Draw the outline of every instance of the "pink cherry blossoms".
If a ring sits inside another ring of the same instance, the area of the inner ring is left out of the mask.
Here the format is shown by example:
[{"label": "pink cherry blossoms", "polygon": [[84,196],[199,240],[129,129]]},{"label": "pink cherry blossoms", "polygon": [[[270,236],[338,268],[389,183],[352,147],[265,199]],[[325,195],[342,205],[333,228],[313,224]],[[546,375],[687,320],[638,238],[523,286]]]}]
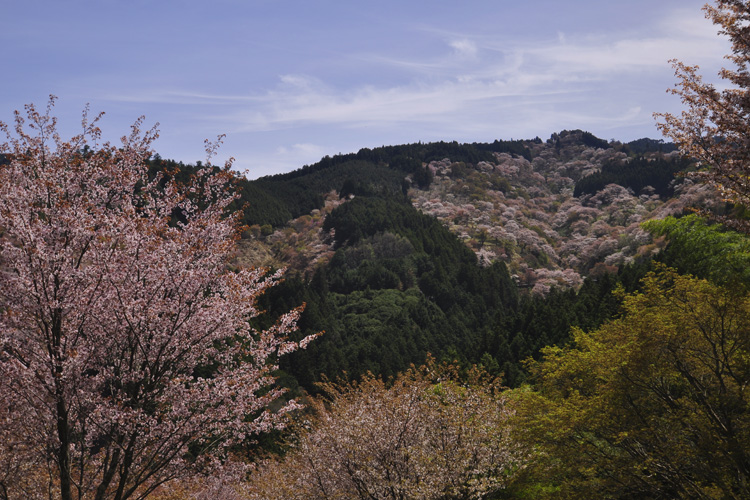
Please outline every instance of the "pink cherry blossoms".
[{"label": "pink cherry blossoms", "polygon": [[300,346],[285,337],[294,330],[300,310],[292,310],[267,331],[255,331],[247,321],[258,313],[255,299],[280,278],[257,269],[226,270],[237,240],[238,213],[224,216],[233,199],[230,168],[203,168],[187,185],[147,175],[150,146],[158,135],[154,129],[142,133],[139,120],[119,146],[102,143],[97,119],[90,121],[84,111],[81,134],[65,142],[56,133],[56,121],[50,114],[54,97],[43,115],[32,105],[26,106],[26,118],[16,111],[14,127],[0,124],[9,141],[1,147],[7,161],[0,169],[0,452],[0,495],[9,498],[117,499],[143,498],[160,485],[198,471],[221,471],[230,447],[254,434],[283,426],[285,413],[298,406],[293,400],[271,413],[267,408],[282,392],[271,386],[277,357]]},{"label": "pink cherry blossoms", "polygon": [[514,403],[496,383],[474,367],[461,381],[456,367],[438,364],[429,358],[426,366],[410,369],[387,383],[369,374],[356,384],[342,385],[326,382],[320,386],[330,399],[321,398],[310,402],[315,412],[309,421],[300,422],[288,453],[281,459],[269,459],[251,476],[247,494],[252,500],[329,498],[344,499],[397,499],[484,498],[490,493],[504,490],[529,463],[530,450],[513,438]]}]

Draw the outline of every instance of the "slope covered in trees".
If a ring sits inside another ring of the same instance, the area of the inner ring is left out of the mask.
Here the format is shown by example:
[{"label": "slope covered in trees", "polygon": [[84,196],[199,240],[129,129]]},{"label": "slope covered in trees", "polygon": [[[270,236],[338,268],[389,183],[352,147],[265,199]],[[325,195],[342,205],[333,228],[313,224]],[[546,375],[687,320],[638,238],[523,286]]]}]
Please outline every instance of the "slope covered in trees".
[{"label": "slope covered in trees", "polygon": [[660,159],[649,159],[642,157],[636,157],[624,164],[614,162],[602,164],[601,171],[585,176],[575,184],[573,196],[579,197],[585,194],[592,195],[603,189],[609,184],[617,184],[631,190],[635,193],[640,193],[649,185],[654,192],[663,198],[668,198],[673,195],[677,179],[676,175],[687,170],[690,166],[690,162],[680,158]]},{"label": "slope covered in trees", "polygon": [[[562,345],[568,340],[570,325],[594,328],[617,313],[619,302],[611,293],[624,280],[629,291],[645,272],[648,255],[658,247],[638,222],[676,212],[705,195],[698,186],[683,186],[680,200],[652,193],[638,196],[631,191],[634,171],[642,175],[649,165],[658,166],[649,178],[665,179],[685,163],[662,155],[663,144],[637,143],[649,157],[627,158],[628,145],[608,143],[582,131],[565,131],[544,142],[540,140],[464,145],[454,143],[420,144],[363,150],[354,155],[340,155],[288,174],[238,184],[245,196],[256,191],[276,194],[278,215],[318,207],[274,230],[275,220],[263,219],[251,226],[242,244],[248,262],[290,267],[285,282],[262,299],[269,318],[300,303],[307,304],[300,323],[301,335],[326,332],[308,351],[291,355],[283,364],[287,384],[313,391],[321,375],[357,377],[368,371],[388,377],[424,360],[427,354],[481,364],[494,374],[503,373],[507,384],[518,385],[526,376],[521,361],[548,345]],[[602,171],[617,178],[597,192],[574,197],[574,185]],[[449,153],[461,161],[439,157]]]},{"label": "slope covered in trees", "polygon": [[324,158],[315,164],[306,166],[292,172],[265,177],[250,182],[243,186],[243,197],[254,200],[253,196],[273,199],[276,213],[254,203],[245,209],[245,221],[250,224],[263,224],[282,225],[290,219],[299,217],[323,206],[322,195],[333,190],[343,194],[397,193],[403,189],[404,178],[408,175],[421,186],[429,186],[430,178],[422,167],[423,162],[450,157],[473,163],[492,158],[492,151],[507,151],[526,152],[526,147],[515,142],[496,141],[492,144],[472,145],[446,142],[383,147],[372,149],[363,149],[356,153]]},{"label": "slope covered in trees", "polygon": [[[445,144],[401,146],[360,151],[357,155],[335,156],[311,167],[280,176],[252,181],[249,186],[294,183],[296,189],[306,186],[320,198],[319,207],[279,227],[262,221],[250,227],[253,236],[242,244],[255,261],[274,266],[292,266],[292,272],[312,273],[320,261],[330,258],[333,248],[321,223],[333,207],[350,196],[405,193],[415,208],[436,218],[475,252],[483,266],[496,261],[504,262],[520,285],[545,294],[552,286],[577,288],[585,276],[613,270],[618,266],[632,262],[651,240],[639,225],[640,221],[681,213],[688,206],[710,206],[715,203],[710,191],[699,185],[673,178],[673,174],[688,164],[660,152],[664,143],[637,141],[644,153],[634,159],[626,155],[630,144],[608,143],[581,131],[564,131],[545,142],[538,140],[465,145]],[[357,159],[357,169],[349,170],[353,156],[378,159],[379,164]],[[576,183],[590,187],[574,197]],[[447,151],[455,156],[428,161]],[[419,157],[407,157],[405,153],[417,151]]]},{"label": "slope covered in trees", "polygon": [[301,332],[325,330],[325,335],[302,356],[291,358],[282,366],[310,390],[323,372],[334,377],[344,372],[355,377],[367,371],[388,376],[408,368],[409,364],[424,362],[427,353],[458,357],[465,360],[479,360],[483,342],[514,313],[518,302],[516,289],[503,263],[498,263],[487,268],[479,267],[475,254],[434,219],[418,212],[402,198],[357,197],[335,209],[326,220],[325,228],[334,232],[337,249],[328,263],[318,269],[309,281],[300,278],[289,279],[265,297],[270,311],[276,306],[283,309],[285,301],[306,303],[307,307],[300,324]]}]

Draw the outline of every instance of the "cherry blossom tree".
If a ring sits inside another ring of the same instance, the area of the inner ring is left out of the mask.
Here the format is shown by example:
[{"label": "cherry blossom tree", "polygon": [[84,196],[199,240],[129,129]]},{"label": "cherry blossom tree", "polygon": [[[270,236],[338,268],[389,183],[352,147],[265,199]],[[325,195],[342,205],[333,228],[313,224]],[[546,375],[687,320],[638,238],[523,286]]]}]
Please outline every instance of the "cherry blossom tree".
[{"label": "cherry blossom tree", "polygon": [[352,385],[322,384],[330,399],[312,401],[316,416],[302,424],[298,440],[283,460],[270,460],[253,473],[248,495],[250,499],[300,499],[323,498],[400,499],[485,498],[487,494],[505,489],[529,460],[529,451],[511,437],[511,418],[515,413],[510,402],[496,384],[476,370],[461,382],[454,368],[440,365],[431,360],[426,367],[412,369],[400,375],[389,385],[371,375]]},{"label": "cherry blossom tree", "polygon": [[[142,131],[140,118],[119,146],[102,143],[98,117],[90,121],[85,110],[80,134],[65,142],[57,134],[52,97],[44,114],[29,104],[25,113],[15,112],[14,126],[0,124],[8,140],[1,148],[7,162],[0,167],[0,422],[0,495],[6,498],[29,498],[98,499],[146,498],[156,487],[197,471],[222,471],[232,446],[254,434],[284,425],[284,414],[299,406],[292,400],[272,412],[266,408],[281,395],[272,376],[277,357],[307,344],[288,341],[286,335],[293,330],[301,310],[292,310],[267,331],[255,331],[247,321],[258,313],[255,299],[280,278],[261,269],[226,270],[239,233],[238,214],[226,212],[233,199],[231,167],[202,169],[187,185],[148,175],[147,163],[157,130]],[[208,144],[209,161],[217,144]]]},{"label": "cherry blossom tree", "polygon": [[[692,66],[673,60],[678,83],[670,92],[680,97],[686,109],[678,116],[668,113],[655,113],[656,117],[662,120],[658,125],[662,132],[676,143],[683,154],[697,159],[704,168],[692,175],[716,187],[727,201],[744,206],[750,206],[750,148],[747,141],[750,136],[750,73],[747,68],[750,61],[750,2],[743,0],[717,0],[713,6],[707,4],[704,8],[707,17],[720,28],[720,33],[727,36],[731,43],[731,54],[725,56],[735,67],[722,69],[719,74],[722,80],[722,89],[703,81],[698,66]],[[750,231],[750,226],[745,222],[734,220],[733,225],[746,231]]]}]

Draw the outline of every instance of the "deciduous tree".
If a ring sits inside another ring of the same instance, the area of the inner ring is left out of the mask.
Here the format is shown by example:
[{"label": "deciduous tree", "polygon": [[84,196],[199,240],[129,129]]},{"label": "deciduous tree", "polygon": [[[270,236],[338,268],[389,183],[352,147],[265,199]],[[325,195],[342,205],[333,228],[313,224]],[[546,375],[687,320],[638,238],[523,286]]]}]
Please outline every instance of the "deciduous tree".
[{"label": "deciduous tree", "polygon": [[504,395],[494,383],[480,377],[461,384],[455,372],[432,362],[420,369],[412,368],[388,384],[370,375],[351,385],[323,384],[331,399],[314,401],[315,415],[300,432],[298,441],[282,461],[271,460],[252,476],[251,499],[295,498],[304,499],[406,499],[483,498],[487,493],[503,490],[525,464],[529,452],[511,440],[509,420],[513,411]]},{"label": "deciduous tree", "polygon": [[111,499],[144,498],[159,485],[199,470],[220,470],[229,448],[251,435],[283,425],[283,414],[298,406],[293,400],[272,413],[267,408],[281,393],[272,387],[275,358],[300,346],[284,337],[294,329],[300,310],[289,311],[269,331],[254,331],[247,320],[257,314],[256,298],[280,277],[258,269],[226,270],[237,236],[239,215],[224,213],[233,199],[230,167],[201,169],[187,185],[148,176],[147,163],[157,131],[142,132],[140,119],[118,147],[102,141],[97,118],[90,121],[84,111],[81,133],[65,142],[57,133],[51,98],[45,114],[29,104],[24,115],[16,111],[14,127],[0,125],[8,138],[2,150],[9,162],[0,168],[0,390],[0,494],[6,498]]},{"label": "deciduous tree", "polygon": [[[697,159],[704,168],[692,175],[717,187],[727,201],[744,206],[750,206],[750,5],[747,0],[716,0],[714,7],[707,4],[704,8],[707,17],[720,28],[720,33],[728,37],[732,45],[731,54],[725,56],[735,67],[722,69],[719,75],[727,87],[722,89],[713,84],[704,82],[697,66],[692,66],[673,60],[678,83],[670,92],[680,97],[686,108],[679,116],[668,113],[656,113],[662,121],[657,124],[661,131],[675,142],[684,155]],[[748,231],[750,227],[746,222],[734,221],[734,225]]]},{"label": "deciduous tree", "polygon": [[539,450],[544,467],[537,479],[543,482],[559,482],[562,498],[748,498],[750,494],[750,417],[747,388],[750,381],[750,298],[745,294],[663,268],[643,280],[643,292],[625,297],[624,316],[592,332],[574,331],[574,343],[566,348],[550,347],[543,350],[544,359],[531,367],[538,392],[519,393],[526,424],[521,426]]}]

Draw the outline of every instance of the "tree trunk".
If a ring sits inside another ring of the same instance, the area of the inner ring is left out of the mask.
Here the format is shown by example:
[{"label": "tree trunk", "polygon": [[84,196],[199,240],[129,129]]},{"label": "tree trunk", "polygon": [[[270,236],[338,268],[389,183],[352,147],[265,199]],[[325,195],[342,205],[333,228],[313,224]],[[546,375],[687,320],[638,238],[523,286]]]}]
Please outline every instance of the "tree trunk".
[{"label": "tree trunk", "polygon": [[[64,357],[61,353],[63,341],[62,326],[62,313],[59,309],[52,313],[51,324],[52,354],[55,366],[54,378],[56,405],[57,431],[59,442],[57,457],[60,479],[61,500],[73,500],[72,491],[71,460],[70,454],[71,438],[68,407],[66,403],[63,376],[63,367]],[[55,291],[59,288],[58,276],[55,276]]]},{"label": "tree trunk", "polygon": [[68,412],[66,407],[61,384],[56,381],[57,395],[57,430],[60,443],[57,459],[60,476],[60,488],[62,500],[73,500],[72,493],[71,470],[70,447],[70,432],[68,420]]}]

